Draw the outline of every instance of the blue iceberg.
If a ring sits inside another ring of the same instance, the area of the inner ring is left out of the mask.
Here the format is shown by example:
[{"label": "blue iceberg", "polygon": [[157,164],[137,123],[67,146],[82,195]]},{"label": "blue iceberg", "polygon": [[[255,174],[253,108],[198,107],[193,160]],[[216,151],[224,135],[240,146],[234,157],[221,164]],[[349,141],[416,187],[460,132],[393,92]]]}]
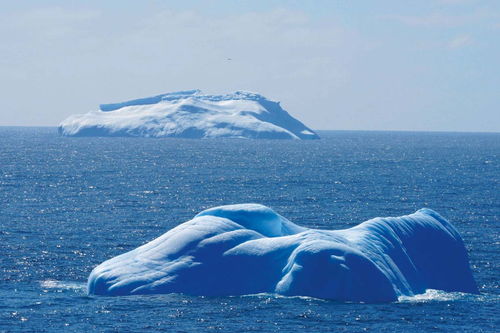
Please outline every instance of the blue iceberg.
[{"label": "blue iceberg", "polygon": [[255,203],[217,207],[203,211],[190,220],[172,229],[153,241],[102,263],[91,272],[88,281],[88,293],[98,295],[123,295],[173,293],[213,296],[271,293],[293,296],[307,296],[345,301],[385,302],[397,300],[399,296],[410,296],[423,293],[428,289],[474,293],[478,291],[469,266],[467,253],[460,235],[452,225],[437,213],[429,209],[422,209],[410,215],[399,217],[376,218],[344,230],[316,230],[298,226],[267,207]]},{"label": "blue iceberg", "polygon": [[279,102],[272,101],[259,94],[241,91],[222,95],[210,95],[202,94],[200,90],[187,90],[111,104],[100,104],[100,110],[70,116],[59,125],[60,134],[66,136],[121,136],[140,137],[227,138],[282,139],[319,139],[318,135],[282,108]]}]

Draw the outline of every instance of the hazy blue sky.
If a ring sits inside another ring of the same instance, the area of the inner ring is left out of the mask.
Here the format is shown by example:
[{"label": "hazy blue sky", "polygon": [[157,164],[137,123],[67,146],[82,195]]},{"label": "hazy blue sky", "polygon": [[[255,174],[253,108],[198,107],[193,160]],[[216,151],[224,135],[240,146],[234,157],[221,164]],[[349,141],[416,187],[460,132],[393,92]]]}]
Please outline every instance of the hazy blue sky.
[{"label": "hazy blue sky", "polygon": [[460,0],[385,0],[219,1],[6,1],[0,0],[0,125],[55,126],[68,115],[96,109],[100,103],[113,102],[171,91],[199,88],[209,93],[221,93],[242,90],[254,91],[281,102],[285,109],[311,127],[317,129],[490,131],[500,131],[500,1]]}]

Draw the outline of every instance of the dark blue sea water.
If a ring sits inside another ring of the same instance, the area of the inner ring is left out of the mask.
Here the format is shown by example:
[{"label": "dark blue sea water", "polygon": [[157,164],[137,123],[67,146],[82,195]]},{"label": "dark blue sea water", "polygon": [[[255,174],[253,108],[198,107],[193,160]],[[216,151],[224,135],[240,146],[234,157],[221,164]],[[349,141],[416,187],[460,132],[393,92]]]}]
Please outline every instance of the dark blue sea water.
[{"label": "dark blue sea water", "polygon": [[[239,332],[378,331],[494,332],[500,330],[499,246],[500,206],[500,134],[365,132],[319,132],[323,139],[318,141],[197,140],[118,138],[60,138],[54,128],[5,128],[0,129],[0,332],[86,331],[147,332],[156,330],[174,332],[213,331]],[[216,205],[255,202],[265,204],[296,223],[309,227],[333,229],[346,228],[373,217],[403,215],[424,207],[432,208],[450,220],[461,233],[469,252],[472,269],[482,295],[435,292],[386,304],[343,303],[309,298],[289,298],[266,295],[238,297],[195,297],[175,294],[169,295],[117,297],[90,297],[86,295],[86,279],[93,267],[105,260],[153,239],[202,210]]]}]

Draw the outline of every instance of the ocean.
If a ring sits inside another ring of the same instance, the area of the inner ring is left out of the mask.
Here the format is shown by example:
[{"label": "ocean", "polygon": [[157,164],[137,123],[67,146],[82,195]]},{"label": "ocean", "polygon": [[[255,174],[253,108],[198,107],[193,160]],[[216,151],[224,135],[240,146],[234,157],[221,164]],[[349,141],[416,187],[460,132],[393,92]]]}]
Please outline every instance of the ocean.
[{"label": "ocean", "polygon": [[[500,242],[500,133],[458,133],[319,131],[321,141],[300,141],[219,139],[209,140],[126,138],[60,138],[56,128],[0,127],[0,332],[52,332],[69,331],[145,332],[156,331],[181,332],[206,331],[242,332],[331,332],[423,332],[496,332],[500,330],[499,246]],[[348,228],[373,217],[406,215],[424,207],[433,209],[449,220],[461,234],[469,253],[471,267],[481,295],[432,291],[392,303],[373,303],[340,302],[304,297],[283,297],[267,294],[227,297],[198,297],[179,294],[115,297],[90,296],[86,295],[86,280],[92,268],[105,260],[144,244],[209,207],[236,203],[260,203],[270,207],[293,222],[310,228],[333,229]]]}]

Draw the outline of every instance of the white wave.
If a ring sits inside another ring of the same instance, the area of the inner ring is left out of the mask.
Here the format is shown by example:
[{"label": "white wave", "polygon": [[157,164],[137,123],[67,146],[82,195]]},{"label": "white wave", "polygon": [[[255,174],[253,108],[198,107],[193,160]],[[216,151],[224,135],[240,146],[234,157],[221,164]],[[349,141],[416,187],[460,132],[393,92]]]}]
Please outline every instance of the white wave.
[{"label": "white wave", "polygon": [[47,289],[54,289],[73,290],[84,291],[85,293],[87,288],[85,282],[75,282],[61,281],[50,279],[46,279],[48,280],[41,281],[39,282],[41,287]]},{"label": "white wave", "polygon": [[431,289],[427,289],[425,293],[411,296],[398,296],[398,302],[405,303],[422,303],[434,301],[453,301],[466,298],[467,297],[471,297],[471,294],[459,292],[447,292],[439,290]]}]

